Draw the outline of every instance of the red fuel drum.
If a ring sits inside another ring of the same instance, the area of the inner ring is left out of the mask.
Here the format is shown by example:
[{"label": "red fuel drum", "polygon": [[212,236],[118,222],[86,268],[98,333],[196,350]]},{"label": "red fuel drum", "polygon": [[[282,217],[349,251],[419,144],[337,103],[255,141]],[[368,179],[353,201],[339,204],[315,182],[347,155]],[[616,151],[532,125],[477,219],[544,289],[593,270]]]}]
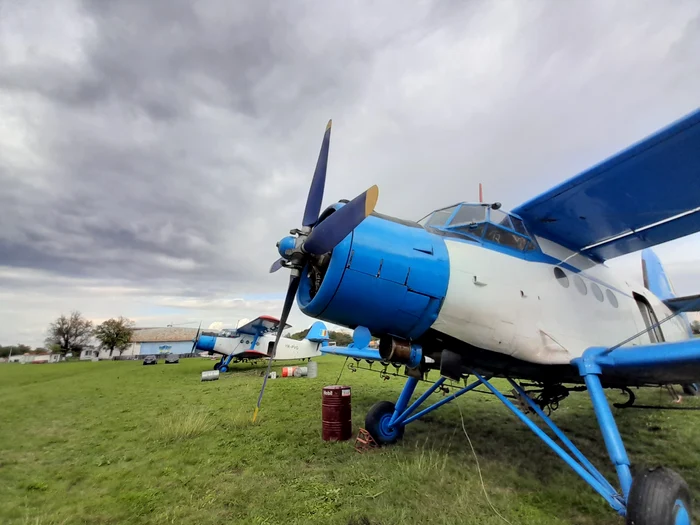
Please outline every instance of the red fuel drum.
[{"label": "red fuel drum", "polygon": [[342,441],[350,439],[352,434],[351,407],[351,389],[349,386],[333,385],[324,387],[322,393],[322,439],[326,441]]}]

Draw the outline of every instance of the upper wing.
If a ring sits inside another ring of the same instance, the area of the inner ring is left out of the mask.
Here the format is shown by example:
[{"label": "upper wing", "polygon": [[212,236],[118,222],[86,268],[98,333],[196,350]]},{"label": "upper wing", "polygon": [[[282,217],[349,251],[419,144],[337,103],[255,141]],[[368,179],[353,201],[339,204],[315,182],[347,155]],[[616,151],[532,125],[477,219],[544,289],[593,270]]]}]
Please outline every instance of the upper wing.
[{"label": "upper wing", "polygon": [[532,233],[558,243],[572,250],[603,260],[615,257],[700,231],[700,108],[694,112],[610,158],[512,210],[524,220]]},{"label": "upper wing", "polygon": [[[279,319],[269,316],[259,316],[259,317],[245,324],[237,329],[237,332],[241,334],[245,334],[253,336],[258,335],[258,336],[271,331],[276,330],[280,323]],[[292,325],[286,324],[284,328],[288,328]]]}]

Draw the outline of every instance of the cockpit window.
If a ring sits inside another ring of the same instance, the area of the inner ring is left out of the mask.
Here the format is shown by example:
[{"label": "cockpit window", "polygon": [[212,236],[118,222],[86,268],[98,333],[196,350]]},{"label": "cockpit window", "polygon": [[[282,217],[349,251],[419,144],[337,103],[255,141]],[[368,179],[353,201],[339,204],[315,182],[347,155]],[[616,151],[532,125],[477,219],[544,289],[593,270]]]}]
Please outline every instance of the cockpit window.
[{"label": "cockpit window", "polygon": [[458,205],[436,211],[420,220],[419,224],[429,230],[441,235],[461,238],[468,241],[490,243],[499,245],[520,251],[528,252],[537,249],[537,245],[527,232],[522,220],[500,210],[495,210],[479,203],[462,203]]},{"label": "cockpit window", "polygon": [[493,224],[488,224],[484,238],[485,240],[516,249],[525,252],[528,244],[528,239],[527,239]]},{"label": "cockpit window", "polygon": [[444,226],[447,221],[455,210],[455,206],[449,208],[441,210],[435,211],[430,218],[427,223],[428,226]]},{"label": "cockpit window", "polygon": [[463,224],[476,223],[485,221],[486,206],[482,206],[462,205],[453,218],[450,223],[450,227]]},{"label": "cockpit window", "polygon": [[525,228],[522,220],[516,217],[512,216],[510,218],[512,222],[513,226],[513,229],[517,232],[523,235],[528,235],[528,234]]},{"label": "cockpit window", "polygon": [[513,229],[510,219],[509,215],[499,210],[495,210],[491,209],[490,214],[490,221],[510,229]]}]

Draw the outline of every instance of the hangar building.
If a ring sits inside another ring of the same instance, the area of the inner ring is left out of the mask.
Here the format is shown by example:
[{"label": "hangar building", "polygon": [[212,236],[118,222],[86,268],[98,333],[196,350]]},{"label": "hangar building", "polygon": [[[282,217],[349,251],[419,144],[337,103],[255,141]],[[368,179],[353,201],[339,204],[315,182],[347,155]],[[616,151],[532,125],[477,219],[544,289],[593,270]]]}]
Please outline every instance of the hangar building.
[{"label": "hangar building", "polygon": [[197,334],[197,328],[171,327],[166,327],[162,328],[135,328],[132,334],[130,345],[120,354],[124,358],[134,358],[139,356],[168,354],[169,353],[181,355],[191,353],[194,340]]}]

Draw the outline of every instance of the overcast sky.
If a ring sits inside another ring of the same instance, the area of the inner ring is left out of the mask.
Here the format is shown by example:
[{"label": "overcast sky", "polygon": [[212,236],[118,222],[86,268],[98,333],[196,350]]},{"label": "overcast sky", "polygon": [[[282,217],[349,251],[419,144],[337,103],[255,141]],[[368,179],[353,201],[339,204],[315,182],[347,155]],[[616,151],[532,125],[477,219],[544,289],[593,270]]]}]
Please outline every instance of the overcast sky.
[{"label": "overcast sky", "polygon": [[[378,212],[414,219],[457,200],[477,200],[478,183],[483,181],[485,198],[511,208],[698,107],[700,99],[700,5],[699,1],[514,1],[252,2],[169,0],[76,1],[0,0],[0,344],[42,344],[49,321],[75,308],[96,322],[123,314],[145,327],[192,321],[229,324],[261,314],[279,315],[289,272],[266,273],[277,256],[275,242],[299,224],[326,121],[334,118],[325,204],[353,197],[375,183],[380,187]],[[700,236],[662,245],[657,249],[680,294],[700,292]],[[611,262],[632,279],[641,280],[639,253]],[[290,321],[300,330],[312,322],[295,308]]]}]

